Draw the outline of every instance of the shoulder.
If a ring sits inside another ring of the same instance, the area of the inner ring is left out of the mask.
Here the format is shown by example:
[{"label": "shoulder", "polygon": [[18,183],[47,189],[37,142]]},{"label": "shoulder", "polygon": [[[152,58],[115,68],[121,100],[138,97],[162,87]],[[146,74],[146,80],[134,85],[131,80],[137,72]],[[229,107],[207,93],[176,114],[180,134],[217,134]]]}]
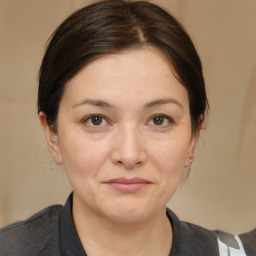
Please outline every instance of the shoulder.
[{"label": "shoulder", "polygon": [[184,245],[185,248],[195,251],[196,255],[219,255],[219,251],[217,235],[215,231],[204,228],[195,224],[190,223],[186,222],[181,222],[181,228],[182,232],[181,232]]},{"label": "shoulder", "polygon": [[173,229],[173,244],[172,255],[192,255],[203,256],[208,255],[215,256],[219,255],[218,246],[217,236],[215,231],[207,229],[197,225],[179,220],[178,218],[171,210],[167,209],[167,214],[171,222]]},{"label": "shoulder", "polygon": [[199,256],[212,255],[210,256],[226,255],[227,251],[229,251],[231,256],[232,255],[242,256],[246,255],[243,246],[239,237],[222,231],[210,230],[197,225],[186,222],[180,221],[175,214],[168,209],[167,213],[171,221],[173,228],[174,240],[173,251],[174,251],[172,255],[195,255]]},{"label": "shoulder", "polygon": [[0,229],[0,247],[1,255],[6,256],[13,255],[20,256],[31,255],[29,256],[38,255],[46,255],[45,250],[50,247],[55,243],[58,238],[58,221],[60,213],[62,209],[62,205],[53,205],[42,210],[29,218],[29,219],[11,224]]},{"label": "shoulder", "polygon": [[251,232],[244,233],[240,235],[239,236],[244,246],[245,251],[248,256],[255,256],[256,254],[256,228],[250,231]]}]

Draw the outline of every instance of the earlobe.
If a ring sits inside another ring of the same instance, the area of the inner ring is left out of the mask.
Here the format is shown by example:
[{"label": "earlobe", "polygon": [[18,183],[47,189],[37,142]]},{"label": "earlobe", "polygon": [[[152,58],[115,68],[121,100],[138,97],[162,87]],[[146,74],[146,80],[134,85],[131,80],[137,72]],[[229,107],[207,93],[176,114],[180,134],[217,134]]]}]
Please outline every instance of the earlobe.
[{"label": "earlobe", "polygon": [[193,162],[194,158],[194,153],[193,152],[189,152],[187,157],[185,161],[184,168],[186,168],[190,167]]},{"label": "earlobe", "polygon": [[203,115],[201,114],[198,120],[198,123],[197,128],[192,137],[191,140],[189,148],[188,153],[184,166],[185,168],[190,167],[194,159],[194,154],[199,137],[203,121]]},{"label": "earlobe", "polygon": [[196,146],[198,138],[198,135],[196,134],[194,134],[193,138],[191,140],[189,147],[187,156],[185,161],[184,168],[190,167],[190,166],[192,163],[194,159],[194,153]]},{"label": "earlobe", "polygon": [[58,134],[52,130],[50,126],[49,126],[44,113],[40,111],[39,115],[39,119],[44,132],[45,137],[48,148],[56,164],[61,165],[63,164],[63,162],[61,154],[59,147],[58,138]]}]

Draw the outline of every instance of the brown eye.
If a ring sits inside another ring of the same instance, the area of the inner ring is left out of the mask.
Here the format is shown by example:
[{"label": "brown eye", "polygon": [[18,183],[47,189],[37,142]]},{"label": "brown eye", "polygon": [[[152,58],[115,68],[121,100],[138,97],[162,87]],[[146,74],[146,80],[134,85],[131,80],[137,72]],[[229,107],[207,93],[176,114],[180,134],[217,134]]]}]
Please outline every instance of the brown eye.
[{"label": "brown eye", "polygon": [[85,119],[82,121],[86,126],[93,127],[100,127],[108,125],[108,122],[107,121],[103,116],[99,115],[93,115],[89,116]]},{"label": "brown eye", "polygon": [[156,125],[162,125],[164,123],[165,119],[165,117],[161,116],[157,116],[153,118],[153,123]]},{"label": "brown eye", "polygon": [[173,119],[169,116],[162,114],[157,115],[153,116],[149,122],[150,125],[161,127],[166,127],[170,125],[175,123]]},{"label": "brown eye", "polygon": [[104,119],[100,116],[93,116],[95,117],[91,117],[91,123],[96,126],[98,126],[102,124],[103,120]]}]

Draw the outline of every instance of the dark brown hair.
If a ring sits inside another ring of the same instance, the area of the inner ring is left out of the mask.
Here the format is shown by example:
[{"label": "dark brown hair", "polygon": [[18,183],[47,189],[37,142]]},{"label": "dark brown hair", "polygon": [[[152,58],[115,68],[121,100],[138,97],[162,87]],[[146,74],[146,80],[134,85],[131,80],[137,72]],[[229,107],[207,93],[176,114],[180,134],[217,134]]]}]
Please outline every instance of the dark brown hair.
[{"label": "dark brown hair", "polygon": [[201,62],[196,50],[190,38],[183,28],[175,18],[161,8],[154,4],[144,1],[107,0],[98,2],[85,7],[75,12],[60,25],[53,34],[45,53],[40,70],[39,77],[38,104],[38,112],[42,111],[46,116],[48,124],[53,127],[56,126],[59,104],[63,94],[66,82],[74,76],[79,70],[92,61],[106,54],[117,52],[124,49],[139,48],[147,45],[155,47],[159,49],[167,56],[174,70],[176,77],[187,90],[189,98],[192,128],[193,132],[197,128],[200,115],[204,114],[208,105],[207,100]]}]

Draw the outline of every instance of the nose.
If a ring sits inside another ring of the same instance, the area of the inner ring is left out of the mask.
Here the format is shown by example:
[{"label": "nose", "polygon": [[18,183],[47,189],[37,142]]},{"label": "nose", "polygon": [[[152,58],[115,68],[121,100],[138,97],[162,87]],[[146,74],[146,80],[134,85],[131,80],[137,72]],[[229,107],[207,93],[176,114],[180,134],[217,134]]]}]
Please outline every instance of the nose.
[{"label": "nose", "polygon": [[130,127],[126,127],[118,131],[114,138],[112,151],[111,154],[111,159],[114,164],[117,165],[123,166],[125,169],[130,170],[142,166],[146,162],[147,156],[145,148],[145,144],[141,133],[138,129]]}]

